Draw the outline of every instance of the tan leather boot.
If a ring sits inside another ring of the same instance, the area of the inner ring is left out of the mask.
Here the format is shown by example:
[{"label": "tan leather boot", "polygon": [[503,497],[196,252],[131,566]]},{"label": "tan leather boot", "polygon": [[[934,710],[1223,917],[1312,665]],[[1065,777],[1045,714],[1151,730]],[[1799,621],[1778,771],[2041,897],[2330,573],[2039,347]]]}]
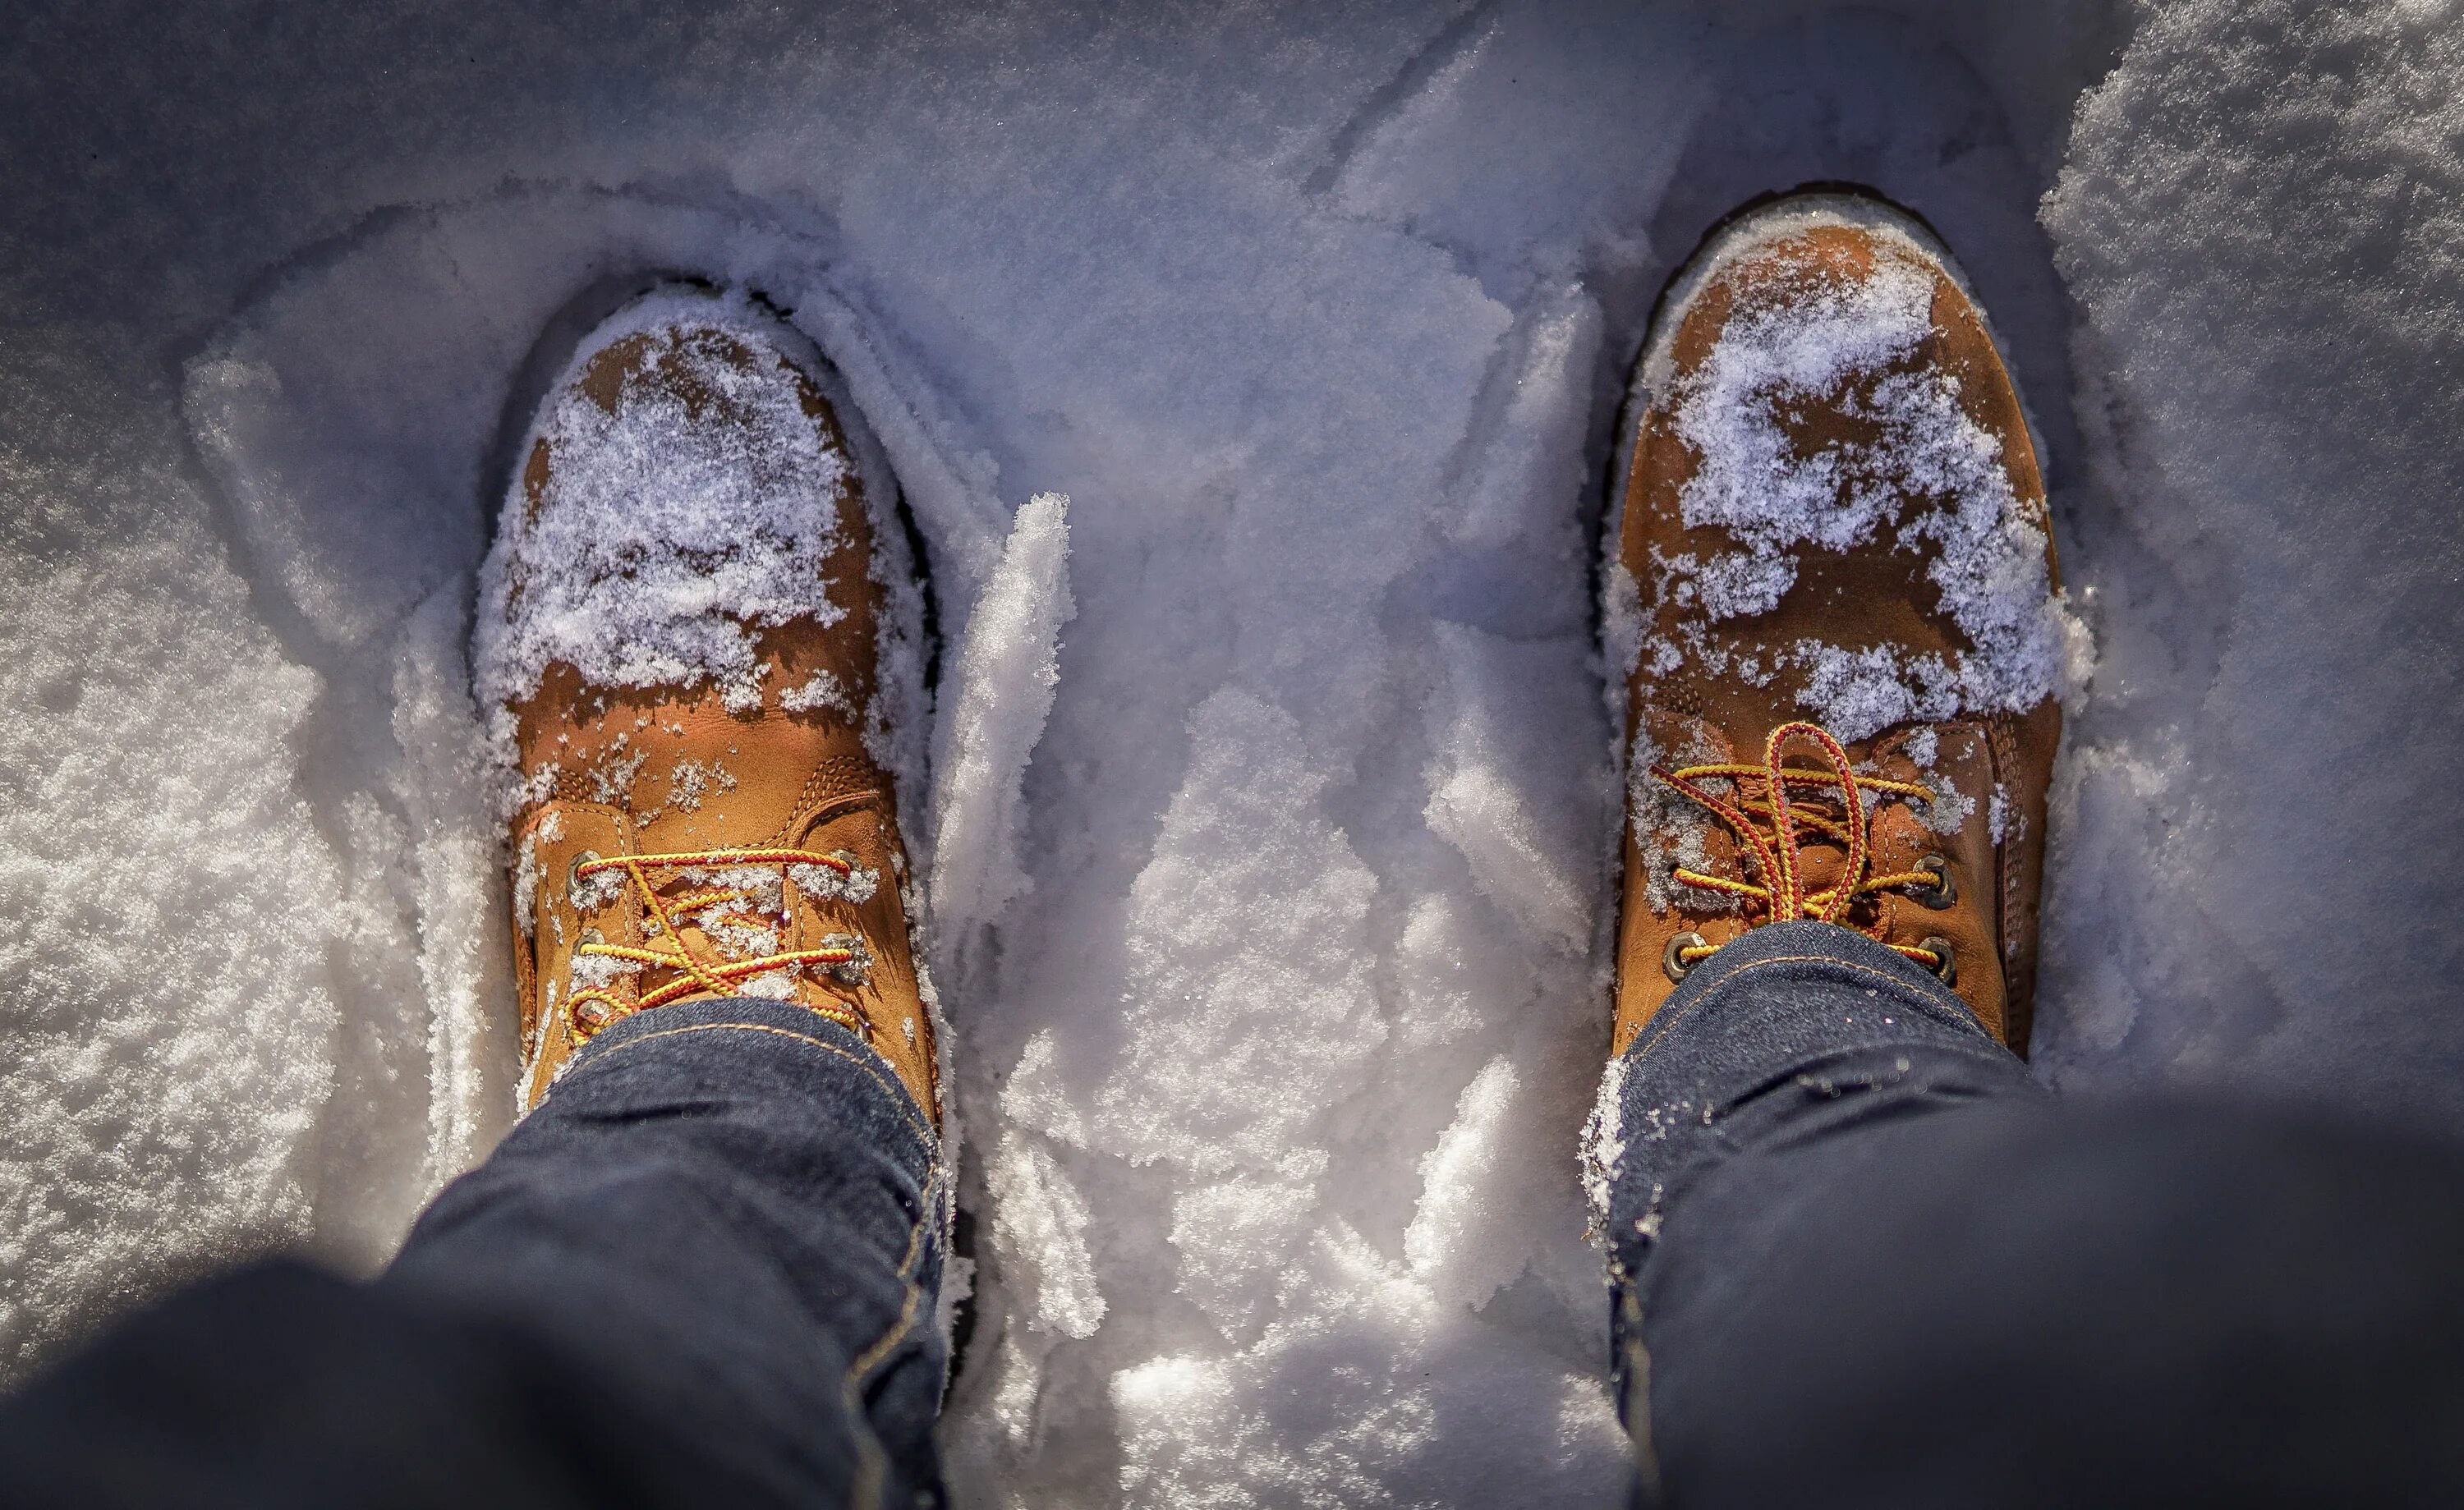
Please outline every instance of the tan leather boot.
[{"label": "tan leather boot", "polygon": [[1883,206],[1848,196],[1798,196],[1743,216],[1707,245],[1665,297],[1637,384],[1638,424],[1608,600],[1612,635],[1630,655],[1628,800],[1615,1051],[1625,1050],[1686,974],[1717,965],[1719,947],[1762,922],[1808,916],[1861,930],[1949,982],[1988,1029],[2023,1053],[2030,1029],[2047,793],[2060,722],[2054,694],[2065,639],[2041,482],[2023,411],[1983,317],[1931,236]]},{"label": "tan leather boot", "polygon": [[486,569],[474,650],[475,678],[521,784],[510,802],[525,1107],[538,1103],[579,1044],[624,1018],[676,1002],[743,996],[787,999],[857,1033],[881,1054],[926,1112],[938,1120],[935,1037],[913,958],[902,887],[907,866],[883,745],[893,699],[881,687],[887,611],[863,471],[820,384],[818,358],[790,332],[743,301],[680,289],[650,295],[602,328],[545,402]]}]

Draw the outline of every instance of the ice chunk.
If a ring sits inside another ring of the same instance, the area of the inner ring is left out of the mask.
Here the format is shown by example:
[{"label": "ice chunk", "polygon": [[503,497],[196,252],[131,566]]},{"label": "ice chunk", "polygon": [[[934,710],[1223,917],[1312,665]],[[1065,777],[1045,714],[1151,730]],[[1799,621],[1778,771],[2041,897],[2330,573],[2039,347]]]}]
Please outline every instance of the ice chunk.
[{"label": "ice chunk", "polygon": [[1511,1235],[1520,1215],[1514,1186],[1496,1177],[1502,1143],[1507,1136],[1508,1121],[1518,1110],[1519,1079],[1509,1059],[1493,1059],[1462,1093],[1455,1119],[1422,1165],[1423,1188],[1417,1213],[1404,1238],[1404,1252],[1411,1268],[1443,1299],[1477,1304],[1521,1271],[1526,1256]]},{"label": "ice chunk", "polygon": [[998,923],[1008,904],[1031,886],[1018,853],[1023,824],[1025,771],[1053,704],[1061,629],[1075,612],[1067,580],[1067,499],[1045,492],[1022,505],[1001,559],[977,601],[946,695],[949,711],[939,724],[935,754],[933,908],[935,925],[954,942]]},{"label": "ice chunk", "polygon": [[987,1180],[998,1200],[994,1238],[1007,1260],[1006,1271],[1029,1306],[1028,1325],[1076,1338],[1090,1337],[1105,1317],[1108,1307],[1096,1280],[1087,1240],[1089,1209],[1061,1166],[1031,1136],[1014,1131],[1006,1133],[988,1165]]},{"label": "ice chunk", "polygon": [[1432,732],[1439,750],[1429,771],[1430,795],[1424,816],[1430,828],[1462,852],[1479,887],[1525,927],[1573,952],[1589,943],[1593,846],[1586,839],[1599,827],[1605,771],[1564,756],[1572,753],[1553,733],[1590,721],[1595,699],[1577,655],[1565,644],[1514,645],[1458,625],[1439,625],[1436,636],[1450,696],[1432,704],[1433,711],[1452,707],[1449,724]]}]

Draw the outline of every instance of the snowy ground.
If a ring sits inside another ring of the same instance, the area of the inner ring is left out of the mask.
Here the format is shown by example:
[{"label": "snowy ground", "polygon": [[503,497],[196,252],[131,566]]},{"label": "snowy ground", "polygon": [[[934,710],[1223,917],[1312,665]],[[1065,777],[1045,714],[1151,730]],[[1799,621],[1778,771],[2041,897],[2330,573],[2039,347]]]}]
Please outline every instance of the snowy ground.
[{"label": "snowy ground", "polygon": [[[982,1284],[950,1440],[969,1503],[1605,1503],[1620,1453],[1599,1379],[1604,1310],[1577,1193],[1573,1139],[1604,1039],[1609,753],[1588,575],[1624,373],[1664,274],[1738,199],[1820,178],[1879,184],[1942,230],[2000,325],[2046,441],[2063,565],[2099,644],[2059,789],[2038,1064],[2066,1087],[2231,1083],[2451,1127],[2464,1111],[2457,875],[2442,834],[2457,776],[2464,558],[2464,6],[1625,4],[1045,6],[775,7],[15,4],[0,27],[0,1358],[12,1375],[176,1277],[276,1244],[374,1265],[433,1186],[482,1151],[508,1113],[506,944],[463,662],[471,574],[529,405],[574,336],[643,274],[682,270],[763,289],[835,356],[899,471],[935,568],[949,679],[1008,693],[973,725],[941,727],[942,957]],[[1041,740],[1043,643],[1071,604]]]}]

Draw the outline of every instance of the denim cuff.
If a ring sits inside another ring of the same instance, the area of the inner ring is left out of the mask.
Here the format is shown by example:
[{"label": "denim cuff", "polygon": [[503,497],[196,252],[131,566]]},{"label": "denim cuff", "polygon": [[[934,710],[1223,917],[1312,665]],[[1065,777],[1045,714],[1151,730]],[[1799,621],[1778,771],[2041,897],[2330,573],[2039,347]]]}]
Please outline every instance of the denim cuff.
[{"label": "denim cuff", "polygon": [[1609,1170],[1612,1235],[1622,1248],[1637,1234],[1647,1239],[1659,1210],[1709,1163],[1812,1130],[1861,1091],[1900,1092],[1914,1102],[2036,1088],[2019,1061],[1990,1035],[1956,994],[1913,962],[1854,930],[1797,920],[1752,929],[1695,968],[1611,1070],[1603,1100],[1618,1112],[1608,1141],[1617,1152]]},{"label": "denim cuff", "polygon": [[1826,1050],[1865,1043],[1972,1041],[1999,1047],[1959,996],[1929,972],[1861,932],[1819,922],[1793,921],[1751,929],[1693,969],[1622,1057],[1632,1075],[1683,1078],[1688,1071],[1748,1076]]},{"label": "denim cuff", "polygon": [[887,1061],[857,1033],[835,1019],[799,1004],[761,996],[689,1000],[631,1014],[604,1030],[579,1048],[541,1104],[588,1086],[596,1102],[600,1086],[616,1078],[647,1080],[677,1088],[712,1077],[739,1083],[792,1082],[804,1098],[826,1105],[835,1117],[859,1126],[901,1128],[911,1135],[917,1172],[940,1160],[938,1130]]}]

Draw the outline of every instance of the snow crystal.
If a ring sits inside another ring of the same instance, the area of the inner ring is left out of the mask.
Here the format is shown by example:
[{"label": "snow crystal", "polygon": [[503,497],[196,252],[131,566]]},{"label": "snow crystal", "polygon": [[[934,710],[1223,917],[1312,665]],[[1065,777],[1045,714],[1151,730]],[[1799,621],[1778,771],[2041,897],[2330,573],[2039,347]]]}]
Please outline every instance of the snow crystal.
[{"label": "snow crystal", "polygon": [[987,1176],[1004,1196],[997,1212],[995,1240],[1023,1262],[1016,1272],[1030,1304],[1028,1325],[1080,1339],[1092,1334],[1108,1312],[1087,1246],[1088,1208],[1051,1156],[1027,1136],[1012,1130],[998,1149]]},{"label": "snow crystal", "polygon": [[670,791],[662,806],[684,812],[696,812],[712,790],[724,793],[734,791],[737,784],[737,777],[716,760],[699,761],[688,758],[677,763],[670,773]]},{"label": "snow crystal", "polygon": [[1623,1093],[1630,1061],[1620,1057],[1608,1062],[1583,1130],[1580,1148],[1585,1192],[1595,1224],[1605,1221],[1615,1185],[1621,1170],[1627,1146],[1623,1123]]},{"label": "snow crystal", "polygon": [[636,777],[649,757],[646,751],[624,752],[630,735],[621,733],[587,771],[593,800],[605,804],[629,807]]},{"label": "snow crystal", "polygon": [[572,957],[569,974],[571,989],[577,991],[607,989],[618,982],[637,975],[645,968],[641,962],[617,956],[578,952]]},{"label": "snow crystal", "polygon": [[1305,1252],[1327,1160],[1321,1155],[1301,1157],[1288,1171],[1245,1174],[1187,1190],[1175,1200],[1168,1239],[1179,1256],[1177,1289],[1226,1337],[1253,1337],[1283,1297],[1286,1277]]},{"label": "snow crystal", "polygon": [[786,867],[787,876],[800,890],[817,901],[842,900],[859,906],[870,900],[877,890],[880,879],[878,871],[858,865],[842,870],[835,866],[798,862]]},{"label": "snow crystal", "polygon": [[[1925,798],[1909,801],[1909,809],[1926,829],[1938,835],[1955,835],[1977,811],[1977,798],[1964,794],[1947,775],[1935,773],[1924,779],[1929,795]],[[1867,789],[1859,794],[1869,812],[1880,799],[1880,794]],[[1998,815],[2001,799],[1998,786],[1992,799]],[[1993,840],[2000,843],[1998,817],[1994,821]]]},{"label": "snow crystal", "polygon": [[[1551,766],[1540,747],[1540,732],[1578,719],[1590,698],[1581,689],[1551,706],[1544,666],[1556,660],[1555,646],[1521,647],[1460,626],[1441,625],[1435,639],[1446,673],[1445,694],[1430,702],[1433,741],[1441,751],[1426,772],[1430,794],[1422,814],[1431,831],[1458,848],[1478,886],[1523,926],[1573,952],[1589,944],[1591,859],[1580,823],[1597,812],[1584,801],[1588,771]],[[1552,789],[1546,783],[1552,774],[1562,782]]]},{"label": "snow crystal", "polygon": [[1475,906],[1441,892],[1419,899],[1412,908],[1397,949],[1394,978],[1403,1005],[1397,1014],[1398,1037],[1416,1048],[1441,1046],[1467,1037],[1480,1029],[1484,1006],[1512,991],[1511,965],[1494,951],[1478,948],[1485,916]]},{"label": "snow crystal", "polygon": [[1679,601],[1696,605],[1709,622],[1763,614],[1776,607],[1795,580],[1794,558],[1772,551],[1742,551],[1718,554],[1696,566],[1688,557],[1675,586]]},{"label": "snow crystal", "polygon": [[1903,654],[1889,645],[1851,650],[1811,640],[1798,640],[1784,654],[1803,678],[1799,700],[1837,737],[1854,742],[1903,722],[1946,720],[1958,716],[1965,707],[1959,671],[1937,653]]},{"label": "snow crystal", "polygon": [[[1225,689],[1203,703],[1192,720],[1192,738],[1202,754],[1165,814],[1153,857],[1131,888],[1129,999],[1123,1004],[1118,1069],[1096,1095],[1093,1127],[1109,1148],[1136,1163],[1168,1158],[1207,1175],[1278,1168],[1292,1150],[1314,1144],[1313,1127],[1358,1083],[1388,1030],[1372,1006],[1362,942],[1375,879],[1322,811],[1323,777],[1301,758],[1301,730],[1291,716],[1247,693]],[[1280,1094],[1261,1099],[1259,1085],[1277,1085]]]},{"label": "snow crystal", "polygon": [[785,1001],[795,999],[798,987],[796,976],[792,971],[782,969],[764,972],[742,979],[735,984],[738,994],[745,996]]},{"label": "snow crystal", "polygon": [[1803,543],[1840,552],[1863,543],[1899,514],[1904,492],[1924,476],[1931,447],[1911,464],[1903,456],[1904,442],[1960,445],[1961,431],[1939,435],[1942,405],[1920,405],[1912,416],[1880,391],[1859,415],[1881,421],[1889,440],[1866,449],[1835,447],[1801,459],[1782,426],[1788,413],[1906,355],[1929,330],[1933,281],[1928,270],[1913,258],[1884,257],[1864,281],[1827,281],[1766,302],[1741,296],[1706,361],[1675,382],[1668,397],[1677,432],[1700,455],[1699,467],[1680,494],[1681,514],[1688,527],[1719,526],[1744,543],[1747,558],[1771,563],[1793,580],[1793,565],[1782,553]]},{"label": "snow crystal", "polygon": [[[2459,1113],[2455,1078],[2457,1019],[2419,1005],[2448,997],[2464,963],[2450,883],[2364,886],[2321,861],[2453,785],[2464,766],[2464,666],[2453,627],[2464,615],[2464,542],[2452,504],[2464,491],[2464,392],[2453,380],[2464,355],[2464,161],[2454,152],[2464,13],[2446,2],[2343,10],[2264,0],[2245,7],[2149,11],[2108,77],[2083,98],[2045,221],[2077,302],[2091,460],[2111,502],[2088,517],[2096,554],[2071,576],[2098,603],[2099,649],[2087,717],[2074,716],[2054,829],[2043,997],[2063,1007],[2038,1028],[2039,1061],[2070,1084],[2142,1084],[2154,1061],[2174,1077],[2251,1083],[2452,1129]],[[2287,918],[2322,912],[2340,927],[2287,927]]]},{"label": "snow crystal", "polygon": [[1697,913],[1737,910],[1741,903],[1731,894],[1684,886],[1673,873],[1680,867],[1705,874],[1714,871],[1709,846],[1718,822],[1705,807],[1652,773],[1656,767],[1674,769],[1721,761],[1725,755],[1698,732],[1688,747],[1676,751],[1660,750],[1647,730],[1637,730],[1633,738],[1625,784],[1626,810],[1641,861],[1644,887],[1642,902],[1661,914],[1673,909],[1682,894],[1686,910]]},{"label": "snow crystal", "polygon": [[741,960],[776,953],[781,948],[780,930],[737,914],[705,912],[695,916],[694,924],[713,944],[723,957]]},{"label": "snow crystal", "polygon": [[536,932],[536,903],[540,875],[538,846],[541,837],[537,831],[525,832],[517,849],[516,869],[513,881],[513,904],[519,931],[526,940]]},{"label": "snow crystal", "polygon": [[618,868],[600,869],[585,875],[579,874],[576,864],[565,887],[568,900],[574,910],[585,916],[613,905],[630,885],[629,873]]},{"label": "snow crystal", "polygon": [[522,778],[509,783],[494,805],[498,816],[510,816],[532,808],[551,798],[557,790],[561,770],[560,762],[550,759]]},{"label": "snow crystal", "polygon": [[1048,1030],[1038,1032],[1028,1039],[1000,1094],[1000,1107],[1011,1122],[1075,1147],[1087,1147],[1088,1139],[1083,1114],[1058,1070],[1056,1036]]},{"label": "snow crystal", "polygon": [[[1621,721],[1624,716],[1625,684],[1644,656],[1647,621],[1639,584],[1621,559],[1611,559],[1603,571],[1601,640],[1606,652],[1606,684],[1613,699],[1612,715]],[[1655,673],[1663,672],[1655,660]]]},{"label": "snow crystal", "polygon": [[[780,872],[769,864],[696,864],[677,866],[672,873],[677,879],[693,886],[747,892],[757,898],[766,910],[777,911],[782,907]],[[623,874],[619,871],[603,871],[598,874]]]},{"label": "snow crystal", "polygon": [[782,689],[779,695],[781,706],[790,711],[807,712],[827,710],[850,721],[856,721],[861,715],[850,694],[839,678],[825,667],[817,670],[803,683]]},{"label": "snow crystal", "polygon": [[1504,1231],[1526,1220],[1525,1205],[1511,1183],[1499,1178],[1499,1162],[1507,1149],[1510,1120],[1522,1112],[1520,1078],[1511,1061],[1502,1056],[1490,1061],[1460,1094],[1455,1120],[1421,1164],[1422,1194],[1403,1240],[1405,1262],[1442,1298],[1476,1304],[1514,1278],[1525,1258]]}]

